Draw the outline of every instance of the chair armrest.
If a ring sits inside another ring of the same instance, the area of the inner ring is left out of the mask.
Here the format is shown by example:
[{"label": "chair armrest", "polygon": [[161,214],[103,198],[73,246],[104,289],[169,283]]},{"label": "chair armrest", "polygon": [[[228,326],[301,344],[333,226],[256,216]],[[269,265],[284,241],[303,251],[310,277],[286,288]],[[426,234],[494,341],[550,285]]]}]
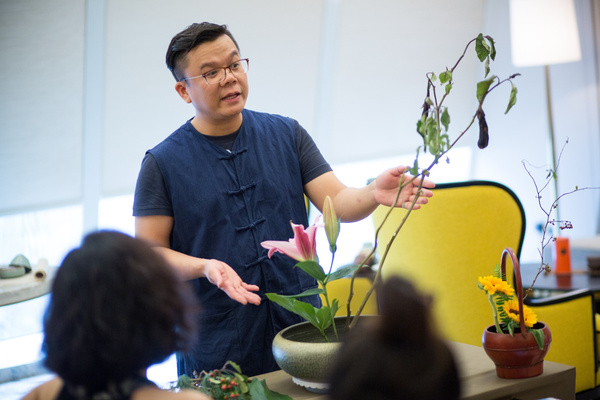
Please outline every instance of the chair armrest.
[{"label": "chair armrest", "polygon": [[598,369],[597,336],[595,317],[595,303],[593,293],[590,289],[580,289],[571,291],[558,295],[542,298],[528,298],[524,301],[538,317],[538,320],[547,324],[552,332],[552,342],[546,360],[575,366],[577,370],[576,377],[576,393],[597,387],[596,378]]},{"label": "chair armrest", "polygon": [[546,306],[560,303],[584,297],[589,296],[593,298],[593,292],[588,289],[578,289],[562,293],[564,294],[554,295],[549,297],[537,298],[526,298],[524,303],[529,306]]}]

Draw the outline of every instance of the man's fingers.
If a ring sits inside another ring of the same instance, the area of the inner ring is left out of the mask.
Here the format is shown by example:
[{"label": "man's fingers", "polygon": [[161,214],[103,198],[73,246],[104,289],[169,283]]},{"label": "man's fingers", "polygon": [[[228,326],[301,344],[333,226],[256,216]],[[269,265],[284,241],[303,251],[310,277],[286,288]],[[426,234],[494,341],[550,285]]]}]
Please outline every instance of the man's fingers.
[{"label": "man's fingers", "polygon": [[243,288],[249,291],[258,291],[259,289],[259,287],[257,285],[249,284],[242,282],[242,284],[241,284]]}]

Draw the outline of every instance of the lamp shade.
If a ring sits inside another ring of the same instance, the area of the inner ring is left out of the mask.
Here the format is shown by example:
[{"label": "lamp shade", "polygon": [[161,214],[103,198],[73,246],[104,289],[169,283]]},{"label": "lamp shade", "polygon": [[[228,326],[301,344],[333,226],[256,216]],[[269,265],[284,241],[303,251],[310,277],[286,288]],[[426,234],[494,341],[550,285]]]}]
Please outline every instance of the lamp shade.
[{"label": "lamp shade", "polygon": [[549,65],[577,61],[581,59],[581,54],[575,9],[573,0],[510,0],[510,16],[512,59],[514,65],[519,67]]}]

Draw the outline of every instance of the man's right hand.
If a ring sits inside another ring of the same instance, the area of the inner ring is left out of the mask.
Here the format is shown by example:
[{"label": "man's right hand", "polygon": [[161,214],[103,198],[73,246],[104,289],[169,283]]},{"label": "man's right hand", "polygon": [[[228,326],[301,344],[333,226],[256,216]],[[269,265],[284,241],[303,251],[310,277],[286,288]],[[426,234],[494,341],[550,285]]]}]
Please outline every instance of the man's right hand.
[{"label": "man's right hand", "polygon": [[233,300],[245,305],[249,303],[255,305],[259,305],[261,301],[260,296],[254,293],[259,290],[258,286],[245,283],[233,269],[226,263],[214,259],[210,259],[205,261],[204,269],[205,275],[208,280],[222,290]]}]

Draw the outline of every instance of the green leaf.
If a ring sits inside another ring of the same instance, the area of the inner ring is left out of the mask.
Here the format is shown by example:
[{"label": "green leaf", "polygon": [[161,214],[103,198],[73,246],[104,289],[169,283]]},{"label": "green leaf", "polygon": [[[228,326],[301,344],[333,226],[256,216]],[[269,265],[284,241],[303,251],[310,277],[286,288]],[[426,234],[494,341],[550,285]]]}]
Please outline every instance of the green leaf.
[{"label": "green leaf", "polygon": [[418,167],[418,161],[416,158],[413,164],[413,167],[409,169],[410,174],[414,176],[417,176],[418,174],[419,165]]},{"label": "green leaf", "polygon": [[282,295],[273,293],[267,293],[267,295],[271,294],[282,298],[287,298],[292,299],[309,296],[322,294],[324,292],[323,289],[319,288],[313,288],[305,291],[299,294]]},{"label": "green leaf", "polygon": [[243,393],[248,393],[249,390],[247,381],[247,377],[241,373],[241,369],[238,373],[234,373],[235,378],[237,383],[238,383],[240,390]]},{"label": "green leaf", "polygon": [[[316,311],[316,315],[317,327],[322,333],[332,324],[332,314],[333,307],[331,308],[324,306]],[[333,305],[335,302],[335,312],[339,308],[338,303],[336,298],[332,302]]]},{"label": "green leaf", "polygon": [[291,312],[294,312],[294,308],[293,303],[294,299],[292,298],[281,295],[274,293],[266,293],[266,295],[269,300],[274,302],[287,310]]},{"label": "green leaf", "polygon": [[431,82],[435,82],[437,79],[437,78],[436,74],[432,72],[431,75],[431,77],[429,78]]},{"label": "green leaf", "polygon": [[512,323],[508,323],[508,330],[510,335],[513,336],[514,334],[514,327]]},{"label": "green leaf", "polygon": [[509,101],[505,114],[507,114],[512,107],[516,104],[517,98],[516,100],[517,91],[517,87],[511,82],[512,87],[510,95]]},{"label": "green leaf", "polygon": [[339,306],[339,300],[334,298],[331,303],[331,310],[330,315],[335,316],[340,307]]},{"label": "green leaf", "polygon": [[315,307],[308,303],[304,302],[298,300],[293,298],[287,297],[273,293],[267,293],[266,295],[268,299],[279,305],[285,309],[296,314],[300,316],[306,320],[312,323],[315,321],[315,316],[316,314]]},{"label": "green leaf", "polygon": [[497,77],[492,75],[491,77],[485,80],[481,81],[477,83],[477,98],[479,102],[481,102],[487,93],[490,86],[496,78]]},{"label": "green leaf", "polygon": [[452,80],[452,72],[448,70],[441,73],[440,72],[439,79],[440,77],[440,82],[443,84]]},{"label": "green leaf", "polygon": [[426,129],[425,130],[426,123],[426,119],[427,117],[425,113],[417,123],[417,132],[423,137],[425,137]]},{"label": "green leaf", "polygon": [[240,366],[236,363],[230,360],[229,359],[226,363],[226,365],[230,365],[236,372],[241,374],[241,370]]},{"label": "green leaf", "polygon": [[448,127],[450,122],[450,118],[447,107],[444,107],[442,113],[441,118],[441,122],[444,127],[446,131],[448,131]]},{"label": "green leaf", "polygon": [[490,48],[490,58],[493,60],[495,60],[496,52],[495,46],[495,42],[493,38],[489,35],[484,37],[488,40]]},{"label": "green leaf", "polygon": [[485,60],[490,54],[490,50],[488,45],[485,42],[483,35],[480,33],[476,39],[476,47],[475,45],[476,52],[478,57],[481,62]]},{"label": "green leaf", "polygon": [[346,277],[346,276],[351,275],[360,267],[360,264],[348,264],[350,265],[346,265],[339,268],[335,271],[331,273],[327,279],[327,282],[329,282]]},{"label": "green leaf", "polygon": [[436,155],[439,151],[439,133],[440,135],[439,129],[435,121],[431,116],[427,120],[427,134],[426,139],[428,147],[429,145],[429,150],[432,155]]},{"label": "green leaf", "polygon": [[294,298],[276,294],[274,293],[267,293],[266,295],[269,300],[279,305],[285,309],[299,316],[313,325],[324,335],[323,329],[321,327],[322,323],[319,319],[318,314],[319,310],[311,304],[298,300]]},{"label": "green leaf", "polygon": [[544,333],[542,329],[529,329],[529,332],[531,332],[535,339],[540,349],[543,349],[544,345]]},{"label": "green leaf", "polygon": [[250,392],[249,390],[250,398],[260,400],[293,400],[290,396],[273,391],[269,389],[267,385],[265,380],[252,379],[249,384]]},{"label": "green leaf", "polygon": [[302,317],[309,322],[314,325],[318,327],[319,325],[317,317],[317,313],[318,309],[311,304],[301,301],[293,299],[292,301],[293,305],[293,312]]},{"label": "green leaf", "polygon": [[490,71],[489,61],[490,59],[488,58],[490,57],[486,58],[486,61],[484,65],[485,69],[484,77],[487,77]]},{"label": "green leaf", "polygon": [[177,383],[176,387],[183,389],[191,389],[193,385],[192,383],[192,379],[188,376],[184,374],[178,377]]},{"label": "green leaf", "polygon": [[452,84],[448,83],[445,87],[445,92],[447,96],[450,92],[452,88]]},{"label": "green leaf", "polygon": [[326,275],[322,268],[317,262],[313,261],[302,261],[294,265],[300,268],[312,277],[316,279],[321,282],[325,281]]}]

